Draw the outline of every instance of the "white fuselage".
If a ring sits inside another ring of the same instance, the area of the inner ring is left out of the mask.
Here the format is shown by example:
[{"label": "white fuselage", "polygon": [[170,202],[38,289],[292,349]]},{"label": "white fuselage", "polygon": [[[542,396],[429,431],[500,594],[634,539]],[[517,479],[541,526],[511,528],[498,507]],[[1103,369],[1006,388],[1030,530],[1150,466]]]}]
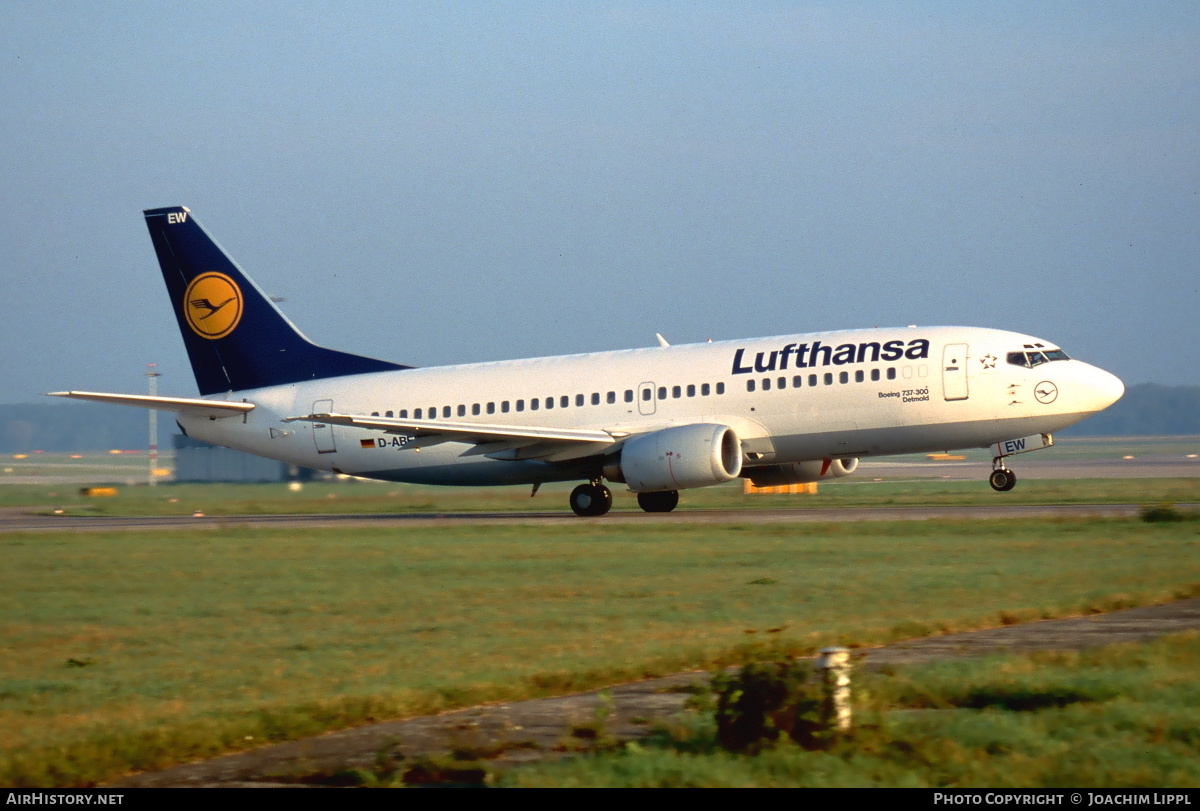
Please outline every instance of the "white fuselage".
[{"label": "white fuselage", "polygon": [[694,422],[730,425],[740,439],[746,468],[792,462],[981,447],[1012,438],[1061,430],[1112,404],[1124,390],[1119,380],[1105,371],[1074,359],[1049,360],[1031,366],[1010,361],[1010,354],[1055,347],[1032,336],[984,328],[922,327],[841,331],[353,375],[231,393],[226,399],[255,403],[249,414],[212,419],[182,414],[179,419],[189,436],[294,464],[376,479],[432,484],[497,485],[588,478],[596,461],[551,461],[472,453],[473,443],[447,441],[424,443],[400,434],[310,422],[283,422],[288,417],[332,412],[544,428],[598,429],[631,435]]}]

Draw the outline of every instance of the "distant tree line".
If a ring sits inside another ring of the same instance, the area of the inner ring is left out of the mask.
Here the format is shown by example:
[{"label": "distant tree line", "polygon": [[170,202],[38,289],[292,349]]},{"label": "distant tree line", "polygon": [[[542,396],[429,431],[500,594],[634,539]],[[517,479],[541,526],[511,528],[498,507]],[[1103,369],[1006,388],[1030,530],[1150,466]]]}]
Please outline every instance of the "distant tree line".
[{"label": "distant tree line", "polygon": [[1200,387],[1192,386],[1172,387],[1148,383],[1129,387],[1121,400],[1103,412],[1064,432],[1072,436],[1138,436],[1161,435],[1200,435]]},{"label": "distant tree line", "polygon": [[[148,414],[142,409],[79,402],[51,402],[31,404],[0,405],[0,454],[27,453],[34,450],[79,452],[118,449],[141,449],[147,446]],[[1064,432],[1072,436],[1200,435],[1200,387],[1171,387],[1154,384],[1141,384],[1130,387],[1120,401],[1105,411]],[[168,449],[170,436],[178,431],[172,413],[159,412],[159,448]]]}]

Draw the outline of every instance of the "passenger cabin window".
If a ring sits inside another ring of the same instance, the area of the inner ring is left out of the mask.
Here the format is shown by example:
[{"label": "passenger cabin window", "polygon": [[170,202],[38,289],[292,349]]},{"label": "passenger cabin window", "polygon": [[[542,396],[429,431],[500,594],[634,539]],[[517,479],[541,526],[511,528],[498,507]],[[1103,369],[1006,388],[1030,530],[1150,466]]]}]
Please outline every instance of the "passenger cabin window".
[{"label": "passenger cabin window", "polygon": [[591,405],[600,405],[600,394],[597,392],[593,392],[591,395]]},{"label": "passenger cabin window", "polygon": [[833,373],[824,373],[824,385],[833,385]]},{"label": "passenger cabin window", "polygon": [[548,409],[553,409],[555,404],[554,397],[547,397],[545,400],[545,407]]},{"label": "passenger cabin window", "polygon": [[633,390],[625,390],[624,395],[624,400],[626,403],[630,403],[634,402],[634,395]]},{"label": "passenger cabin window", "polygon": [[481,407],[479,403],[473,403],[472,406],[472,415],[476,416],[480,415],[481,411]]},{"label": "passenger cabin window", "polygon": [[682,390],[680,386],[677,385],[672,387],[672,397],[676,399],[680,398],[682,395]]},{"label": "passenger cabin window", "polygon": [[725,394],[725,386],[724,382],[718,382],[716,385],[716,394],[721,395]]},{"label": "passenger cabin window", "polygon": [[777,381],[777,387],[780,389],[786,389],[786,377],[779,377]]},{"label": "passenger cabin window", "polygon": [[443,418],[447,418],[447,419],[451,417],[451,406],[443,406]]},{"label": "passenger cabin window", "polygon": [[583,394],[577,394],[575,399],[575,403],[577,407],[582,407],[585,403],[585,398]]},{"label": "passenger cabin window", "polygon": [[510,409],[510,401],[502,401],[501,406],[501,413],[509,413]]},{"label": "passenger cabin window", "polygon": [[465,404],[461,404],[457,406],[456,412],[458,417],[462,417],[466,416],[466,408]]},{"label": "passenger cabin window", "polygon": [[486,408],[486,413],[490,415],[495,413],[495,402],[488,402]]},{"label": "passenger cabin window", "polygon": [[810,387],[814,387],[818,385],[818,378],[816,374],[810,374],[808,377],[808,384]]},{"label": "passenger cabin window", "polygon": [[746,383],[746,387],[748,392],[754,392],[756,389],[756,384],[754,379],[748,379]]},{"label": "passenger cabin window", "polygon": [[516,412],[523,412],[525,409],[525,401],[522,399],[518,399],[516,402]]},{"label": "passenger cabin window", "polygon": [[857,370],[855,373],[855,382],[864,382],[865,378],[865,374],[863,370]]},{"label": "passenger cabin window", "polygon": [[763,378],[762,381],[762,391],[769,391],[771,388],[771,378]]},{"label": "passenger cabin window", "polygon": [[701,396],[710,396],[711,389],[710,388],[710,384],[706,383],[701,384]]},{"label": "passenger cabin window", "polygon": [[540,400],[536,398],[532,398],[530,402],[530,409],[534,411],[539,410],[540,406]]},{"label": "passenger cabin window", "polygon": [[688,384],[686,391],[687,397],[696,397],[696,386],[693,384]]},{"label": "passenger cabin window", "polygon": [[667,387],[658,387],[658,400],[662,401],[667,398]]},{"label": "passenger cabin window", "polygon": [[421,413],[423,413],[421,408],[416,408],[414,412],[414,418],[419,420],[423,418]]},{"label": "passenger cabin window", "polygon": [[652,399],[652,391],[650,388],[642,389],[642,399],[645,403]]},{"label": "passenger cabin window", "polygon": [[615,404],[617,400],[616,399],[616,391],[608,391],[606,397],[606,402],[609,404]]},{"label": "passenger cabin window", "polygon": [[849,382],[849,375],[847,371],[843,371],[839,373],[839,382],[844,384]]},{"label": "passenger cabin window", "polygon": [[566,395],[562,395],[560,399],[560,408],[568,408],[570,404],[570,397]]}]

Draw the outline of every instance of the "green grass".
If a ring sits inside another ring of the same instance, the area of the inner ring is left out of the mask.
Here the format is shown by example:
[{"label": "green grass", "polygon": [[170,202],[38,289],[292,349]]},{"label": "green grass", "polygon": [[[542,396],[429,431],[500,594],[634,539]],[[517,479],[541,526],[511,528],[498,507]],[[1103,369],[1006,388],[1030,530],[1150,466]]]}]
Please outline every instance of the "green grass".
[{"label": "green grass", "polygon": [[[73,515],[122,516],[191,515],[198,510],[207,515],[362,514],[494,512],[528,511],[569,513],[567,495],[574,483],[545,485],[533,499],[527,487],[454,488],[358,481],[306,483],[301,491],[289,491],[286,484],[199,484],[120,487],[116,497],[87,498],[79,494],[77,487],[18,485],[0,487],[0,506],[36,508],[44,512],[59,508]],[[851,478],[822,484],[815,495],[743,495],[740,481],[730,485],[686,491],[682,496],[680,509],[755,509],[944,505],[1125,504],[1200,503],[1200,478],[1028,480],[1009,493],[997,494],[983,481],[870,481]],[[614,485],[614,510],[640,512],[634,496]]]},{"label": "green grass", "polygon": [[577,525],[359,529],[347,531],[228,528],[167,533],[9,534],[0,538],[0,785],[80,784],[262,743],[380,719],[420,714],[481,701],[533,697],[641,677],[807,652],[826,644],[875,644],[907,637],[1154,602],[1200,593],[1200,526],[1195,522],[1149,524],[1136,520],[1010,521],[1001,522],[654,526]]},{"label": "green grass", "polygon": [[859,700],[857,729],[824,751],[807,751],[789,743],[753,756],[735,755],[718,749],[712,712],[691,712],[664,725],[646,742],[567,762],[538,764],[500,774],[495,783],[504,786],[706,787],[751,786],[864,786],[1038,788],[1194,788],[1200,786],[1200,688],[1194,677],[1200,666],[1200,634],[1191,632],[1142,644],[1115,646],[1081,652],[1057,652],[944,663],[882,676],[858,676],[854,681]]}]

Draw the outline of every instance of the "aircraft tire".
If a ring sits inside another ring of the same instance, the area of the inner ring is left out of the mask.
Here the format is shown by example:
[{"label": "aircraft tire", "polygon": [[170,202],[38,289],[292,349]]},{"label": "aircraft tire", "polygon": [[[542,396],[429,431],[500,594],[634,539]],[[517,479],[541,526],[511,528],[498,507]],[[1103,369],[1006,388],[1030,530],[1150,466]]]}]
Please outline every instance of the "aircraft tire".
[{"label": "aircraft tire", "polygon": [[678,491],[641,492],[637,494],[638,503],[643,511],[650,513],[670,512],[678,505],[679,499]]},{"label": "aircraft tire", "polygon": [[577,486],[572,492],[569,499],[571,508],[576,515],[585,517],[600,516],[605,514],[611,509],[612,501],[611,491],[606,486],[587,483]]},{"label": "aircraft tire", "polygon": [[1004,468],[993,470],[989,478],[989,483],[993,489],[999,492],[1006,492],[1012,490],[1016,483],[1016,475],[1010,470]]}]

